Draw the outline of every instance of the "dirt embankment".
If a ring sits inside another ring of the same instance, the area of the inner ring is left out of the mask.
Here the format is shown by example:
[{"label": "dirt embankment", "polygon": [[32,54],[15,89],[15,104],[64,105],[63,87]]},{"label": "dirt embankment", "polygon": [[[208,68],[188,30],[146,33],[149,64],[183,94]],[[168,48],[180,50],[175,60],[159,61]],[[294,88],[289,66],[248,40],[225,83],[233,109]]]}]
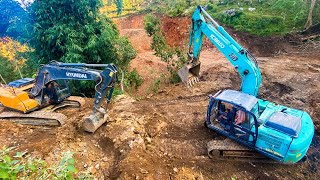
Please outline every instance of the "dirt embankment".
[{"label": "dirt embankment", "polygon": [[[251,35],[245,32],[239,32],[229,27],[224,27],[227,32],[241,45],[252,53],[257,56],[273,56],[276,54],[286,53],[293,52],[297,51],[294,45],[301,44],[300,36],[298,35],[277,36],[267,37],[263,37],[255,35]],[[176,46],[186,48],[188,47],[189,36],[191,24],[191,17],[177,17],[173,18],[166,16],[161,16],[161,28],[166,38],[168,44],[172,46]],[[205,35],[204,37],[202,50],[216,48],[209,40]]]}]

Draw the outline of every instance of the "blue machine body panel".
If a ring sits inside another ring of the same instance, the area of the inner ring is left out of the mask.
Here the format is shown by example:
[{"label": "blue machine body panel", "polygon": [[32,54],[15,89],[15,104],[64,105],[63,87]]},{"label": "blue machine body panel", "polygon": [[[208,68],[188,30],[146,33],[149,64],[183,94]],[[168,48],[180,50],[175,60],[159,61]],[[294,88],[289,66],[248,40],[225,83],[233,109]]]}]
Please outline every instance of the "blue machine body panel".
[{"label": "blue machine body panel", "polygon": [[21,78],[23,79],[19,79],[8,83],[8,85],[12,87],[19,88],[33,83],[34,81],[34,79],[32,78]]}]

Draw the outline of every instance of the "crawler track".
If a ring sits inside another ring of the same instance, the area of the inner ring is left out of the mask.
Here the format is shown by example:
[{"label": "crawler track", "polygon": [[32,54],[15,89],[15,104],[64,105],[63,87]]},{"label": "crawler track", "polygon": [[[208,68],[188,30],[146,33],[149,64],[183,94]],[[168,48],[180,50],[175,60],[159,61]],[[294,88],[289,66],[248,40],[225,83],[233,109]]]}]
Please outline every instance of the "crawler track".
[{"label": "crawler track", "polygon": [[208,142],[207,145],[208,155],[210,159],[217,160],[226,160],[250,162],[269,163],[277,163],[277,162],[265,156],[264,156],[257,152],[252,149],[250,149],[235,142],[229,139],[224,139],[226,140],[213,140]]},{"label": "crawler track", "polygon": [[55,110],[67,107],[72,107],[79,108],[85,105],[85,101],[82,97],[71,96],[62,102],[58,104],[54,105],[50,105],[44,108],[30,113],[24,114],[20,112],[3,110],[0,114],[0,120],[5,121],[10,121],[16,123],[27,125],[46,126],[60,126],[64,124],[67,117],[63,114],[54,112]]},{"label": "crawler track", "polygon": [[37,111],[26,114],[25,114],[18,112],[8,111],[0,114],[0,118],[1,120],[10,121],[16,123],[28,125],[48,126],[58,126],[63,125],[65,121],[67,118],[66,116],[60,113],[50,112],[41,111]]}]

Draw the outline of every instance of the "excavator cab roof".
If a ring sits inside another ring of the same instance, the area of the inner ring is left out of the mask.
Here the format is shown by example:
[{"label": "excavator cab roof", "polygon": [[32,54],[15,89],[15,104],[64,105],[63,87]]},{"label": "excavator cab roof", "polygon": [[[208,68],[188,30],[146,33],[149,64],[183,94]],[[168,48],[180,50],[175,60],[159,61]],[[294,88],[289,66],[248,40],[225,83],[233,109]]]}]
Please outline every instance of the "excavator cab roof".
[{"label": "excavator cab roof", "polygon": [[217,95],[215,99],[228,102],[236,105],[242,107],[248,111],[252,111],[250,110],[257,104],[258,100],[257,98],[251,95],[243,93],[239,91],[233,90],[224,90],[218,95]]},{"label": "excavator cab roof", "polygon": [[24,78],[20,79],[13,81],[9,83],[7,84],[12,87],[19,88],[33,83],[34,81],[34,79],[32,78]]}]

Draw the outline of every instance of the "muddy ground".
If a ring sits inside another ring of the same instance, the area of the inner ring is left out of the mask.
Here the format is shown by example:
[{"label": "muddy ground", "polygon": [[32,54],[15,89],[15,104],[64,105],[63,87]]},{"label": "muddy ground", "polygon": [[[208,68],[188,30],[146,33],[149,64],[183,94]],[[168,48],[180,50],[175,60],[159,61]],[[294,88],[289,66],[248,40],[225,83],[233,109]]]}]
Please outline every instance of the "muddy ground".
[{"label": "muddy ground", "polygon": [[[144,80],[143,85],[130,95],[121,95],[116,98],[109,113],[109,122],[102,126],[95,134],[85,133],[81,128],[82,118],[91,111],[92,99],[86,99],[86,105],[80,109],[65,109],[59,111],[69,117],[65,125],[57,128],[38,127],[19,125],[6,122],[0,122],[0,145],[17,146],[20,151],[28,150],[30,153],[43,158],[50,163],[56,163],[59,159],[62,152],[69,150],[75,153],[76,167],[80,170],[88,169],[97,179],[245,179],[320,179],[319,147],[317,143],[318,135],[309,151],[307,161],[292,165],[271,164],[230,161],[213,161],[206,156],[206,142],[222,137],[206,129],[203,125],[206,109],[208,103],[207,96],[213,94],[222,89],[240,89],[240,80],[236,72],[223,56],[213,47],[207,46],[201,53],[202,68],[201,73],[201,82],[195,85],[192,89],[188,89],[181,84],[175,85],[168,85],[165,79],[166,69],[166,64],[153,55],[149,45],[151,40],[143,30],[142,15],[116,20],[122,35],[127,35],[139,53],[131,63],[131,68],[136,68]],[[308,53],[296,53],[284,52],[277,55],[271,54],[264,57],[257,57],[263,76],[263,84],[259,93],[260,97],[277,103],[305,110],[310,113],[319,134],[320,126],[320,58],[318,52]],[[187,35],[182,27],[187,26],[188,20],[174,20],[166,17],[162,24],[168,35],[175,31],[182,35],[169,37],[179,43],[188,41],[184,39]],[[157,90],[153,88],[155,80],[160,78],[161,85]],[[176,23],[180,29],[171,30],[173,26],[166,26],[166,23]]]}]

